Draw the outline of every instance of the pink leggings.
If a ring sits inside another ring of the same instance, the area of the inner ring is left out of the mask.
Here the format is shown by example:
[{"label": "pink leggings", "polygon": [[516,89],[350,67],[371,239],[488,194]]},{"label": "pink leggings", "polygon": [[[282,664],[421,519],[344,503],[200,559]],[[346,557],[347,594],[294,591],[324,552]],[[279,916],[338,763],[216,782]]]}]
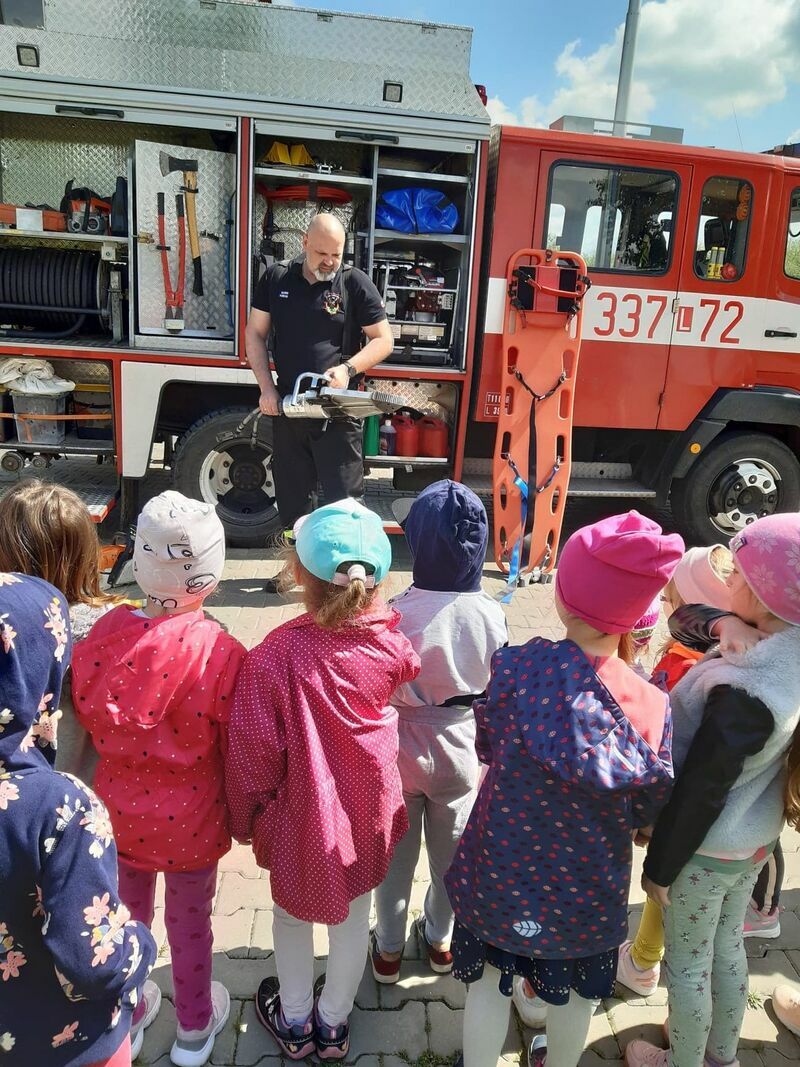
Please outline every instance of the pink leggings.
[{"label": "pink leggings", "polygon": [[[187,872],[165,872],[166,895],[165,921],[171,954],[177,1020],[182,1030],[203,1030],[210,1021],[212,1009],[211,996],[212,948],[211,910],[216,883],[217,868],[215,864],[204,869]],[[154,903],[157,872],[145,871],[133,867],[119,859],[119,878],[120,896],[134,918],[150,926],[154,915]],[[137,1022],[144,1011],[144,1000],[133,1017]]]}]

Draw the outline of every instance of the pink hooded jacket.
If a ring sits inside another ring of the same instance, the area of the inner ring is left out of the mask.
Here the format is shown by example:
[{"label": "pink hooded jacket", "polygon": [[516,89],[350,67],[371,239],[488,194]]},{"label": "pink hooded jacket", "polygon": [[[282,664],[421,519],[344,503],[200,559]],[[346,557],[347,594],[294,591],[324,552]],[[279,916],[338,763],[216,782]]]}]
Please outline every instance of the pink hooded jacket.
[{"label": "pink hooded jacket", "polygon": [[406,637],[396,630],[399,614],[383,606],[363,618],[359,626],[334,631],[321,629],[308,613],[274,630],[247,656],[237,684],[226,761],[226,782],[232,834],[239,839],[251,839],[258,864],[271,872],[272,898],[285,910],[302,921],[337,924],[347,919],[350,902],[383,882],[395,846],[408,827],[397,763],[398,745],[397,713],[388,701],[397,686],[412,680],[419,671],[419,660]]},{"label": "pink hooded jacket", "polygon": [[93,788],[107,804],[121,859],[142,870],[177,871],[199,870],[214,863],[231,848],[224,791],[224,749],[226,725],[237,674],[245,655],[244,647],[201,610],[154,619],[144,617],[127,606],[119,606],[101,618],[76,649],[72,665],[72,686],[76,716],[91,735],[100,760]]}]

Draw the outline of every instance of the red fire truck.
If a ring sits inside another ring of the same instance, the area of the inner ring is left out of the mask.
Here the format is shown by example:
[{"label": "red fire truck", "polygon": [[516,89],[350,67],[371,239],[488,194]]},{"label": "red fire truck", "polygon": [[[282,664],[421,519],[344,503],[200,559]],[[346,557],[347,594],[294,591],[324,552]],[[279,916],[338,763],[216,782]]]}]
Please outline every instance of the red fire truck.
[{"label": "red fire truck", "polygon": [[[0,37],[0,378],[11,386],[3,400],[2,485],[34,474],[75,486],[101,520],[122,497],[122,525],[136,513],[136,488],[157,458],[179,489],[217,504],[232,544],[261,545],[276,530],[269,421],[239,429],[258,396],[244,353],[244,328],[253,286],[267,263],[295,255],[311,212],[336,211],[347,229],[346,259],[369,272],[383,292],[397,348],[372,381],[404,398],[410,441],[420,416],[436,429],[437,446],[381,454],[374,433],[366,433],[369,502],[388,517],[390,500],[447,474],[490,492],[500,388],[507,263],[521,247],[579,252],[590,271],[575,397],[571,494],[670,501],[681,529],[695,542],[719,541],[764,513],[800,508],[800,159],[787,152],[755,155],[689,147],[662,139],[575,132],[567,119],[552,130],[492,127],[469,72],[471,31],[452,26],[311,11],[250,0],[23,0],[8,7]],[[382,225],[387,193],[427,189],[453,224],[443,233]],[[46,361],[67,385],[49,415],[15,389],[11,359]]]}]

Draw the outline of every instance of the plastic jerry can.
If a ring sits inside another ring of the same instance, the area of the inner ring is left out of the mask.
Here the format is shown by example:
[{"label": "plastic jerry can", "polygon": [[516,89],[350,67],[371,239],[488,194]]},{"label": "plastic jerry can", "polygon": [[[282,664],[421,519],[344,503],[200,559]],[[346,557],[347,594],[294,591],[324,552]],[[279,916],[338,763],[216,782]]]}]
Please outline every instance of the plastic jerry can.
[{"label": "plastic jerry can", "polygon": [[419,456],[419,431],[417,423],[410,415],[403,414],[393,416],[392,423],[396,431],[396,455],[400,456],[411,457]]},{"label": "plastic jerry can", "polygon": [[379,439],[380,455],[391,456],[396,455],[396,442],[397,434],[390,418],[387,417],[381,425],[379,432]]},{"label": "plastic jerry can", "polygon": [[429,416],[425,416],[418,422],[420,455],[431,458],[447,458],[449,453],[449,434],[447,424],[442,420]]}]

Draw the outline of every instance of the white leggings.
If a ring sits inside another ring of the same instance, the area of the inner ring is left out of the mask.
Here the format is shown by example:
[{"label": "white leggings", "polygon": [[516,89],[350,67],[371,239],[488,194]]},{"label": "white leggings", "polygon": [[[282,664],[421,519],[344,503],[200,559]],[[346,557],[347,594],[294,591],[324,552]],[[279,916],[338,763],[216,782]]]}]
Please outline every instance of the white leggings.
[{"label": "white leggings", "polygon": [[[368,948],[371,893],[367,893],[351,902],[348,918],[340,924],[328,927],[329,947],[325,986],[318,1005],[319,1016],[327,1026],[336,1027],[347,1021],[353,1007],[356,993],[363,975]],[[283,1015],[288,1025],[303,1024],[310,1018],[313,1006],[314,962],[313,924],[296,919],[276,904],[273,910],[273,939]]]},{"label": "white leggings", "polygon": [[[489,964],[485,964],[482,979],[469,985],[464,1016],[463,1041],[464,1067],[484,1067],[488,1064],[496,1064],[501,1056],[508,1028],[511,999],[500,992],[500,971]],[[569,1003],[561,1006],[547,1005],[547,1067],[576,1067],[583,1052],[591,1020],[595,1010],[595,1002],[583,998],[571,991]]]}]

